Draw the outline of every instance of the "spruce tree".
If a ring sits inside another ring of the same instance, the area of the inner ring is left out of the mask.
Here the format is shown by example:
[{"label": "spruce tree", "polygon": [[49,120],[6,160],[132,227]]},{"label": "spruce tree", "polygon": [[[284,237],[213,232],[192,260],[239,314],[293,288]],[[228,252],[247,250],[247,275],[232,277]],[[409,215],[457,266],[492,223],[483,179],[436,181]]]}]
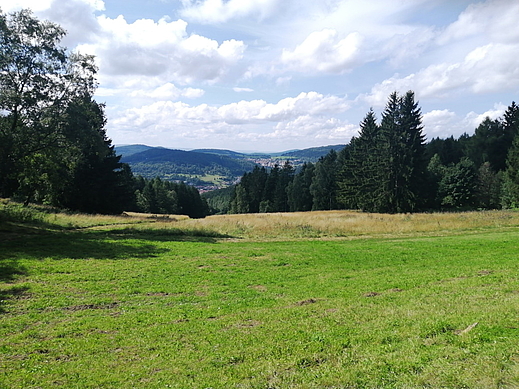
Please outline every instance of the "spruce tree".
[{"label": "spruce tree", "polygon": [[418,209],[423,202],[421,188],[425,181],[426,168],[425,157],[425,147],[424,136],[422,132],[422,118],[420,109],[414,99],[414,93],[410,90],[405,96],[401,97],[395,92],[390,95],[384,112],[382,116],[379,145],[381,178],[379,187],[375,190],[375,208],[380,212],[394,213],[405,212],[412,212]]},{"label": "spruce tree", "polygon": [[360,129],[359,136],[352,138],[350,145],[341,151],[343,163],[341,165],[338,182],[338,193],[340,202],[347,208],[358,208],[367,211],[373,211],[375,208],[375,194],[380,179],[379,175],[380,151],[380,128],[377,123],[375,114],[371,108],[368,113],[360,124]]},{"label": "spruce tree", "polygon": [[311,163],[304,163],[301,169],[294,177],[287,187],[287,192],[289,207],[290,212],[300,211],[309,211],[312,209],[313,199],[310,189],[312,182],[315,166]]},{"label": "spruce tree", "polygon": [[519,208],[519,135],[517,135],[508,153],[507,162],[507,168],[504,174],[501,205],[505,208]]},{"label": "spruce tree", "polygon": [[313,197],[313,203],[312,210],[331,210],[337,208],[337,202],[336,198],[337,192],[337,183],[336,178],[338,170],[337,159],[337,153],[333,149],[325,156],[320,158],[315,167],[315,172],[311,186],[310,191]]}]

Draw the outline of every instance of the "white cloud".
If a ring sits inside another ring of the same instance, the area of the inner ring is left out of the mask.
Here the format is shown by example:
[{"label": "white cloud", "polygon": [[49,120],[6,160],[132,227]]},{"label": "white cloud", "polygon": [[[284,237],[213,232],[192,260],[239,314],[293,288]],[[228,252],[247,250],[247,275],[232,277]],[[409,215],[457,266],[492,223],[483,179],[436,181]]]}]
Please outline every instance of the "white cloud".
[{"label": "white cloud", "polygon": [[463,62],[433,64],[417,72],[404,77],[395,76],[373,86],[370,93],[359,96],[359,100],[364,100],[375,106],[383,106],[386,98],[391,92],[396,91],[404,92],[408,90],[414,90],[419,98],[441,98],[461,93],[471,93],[480,94],[511,90],[519,88],[519,58],[516,54],[519,50],[519,44],[491,44],[481,47],[477,47],[466,56]]},{"label": "white cloud", "polygon": [[227,1],[219,0],[206,0],[201,2],[182,1],[185,8],[180,14],[187,19],[203,23],[221,23],[226,22],[232,19],[250,16],[255,16],[259,19],[263,19],[273,14],[279,3],[277,0],[231,0]]},{"label": "white cloud", "polygon": [[167,136],[175,139],[182,136],[192,140],[216,136],[221,139],[263,139],[283,134],[297,139],[309,138],[314,140],[318,139],[322,142],[329,140],[347,142],[356,130],[357,126],[351,126],[328,115],[343,113],[348,107],[346,100],[335,96],[325,96],[311,91],[294,97],[282,99],[276,103],[268,103],[263,100],[241,101],[224,105],[219,107],[206,104],[192,106],[183,102],[161,101],[138,108],[133,108],[118,113],[108,124],[114,134],[130,134],[136,131],[143,135]]},{"label": "white cloud", "polygon": [[304,72],[313,72],[318,71],[336,73],[342,73],[350,70],[357,64],[362,37],[357,33],[352,33],[343,38],[340,37],[336,30],[326,29],[321,31],[313,32],[299,45],[293,50],[283,50],[281,58],[281,62],[291,69]]},{"label": "white cloud", "polygon": [[423,117],[424,130],[429,139],[436,137],[445,138],[451,135],[458,137],[464,133],[473,134],[476,128],[483,122],[485,118],[496,119],[501,118],[507,108],[503,103],[494,104],[494,108],[482,113],[477,113],[472,111],[461,117],[455,113],[447,109],[441,110],[435,110],[425,113]]},{"label": "white cloud", "polygon": [[181,97],[192,98],[196,98],[200,97],[204,95],[204,91],[200,89],[190,88],[179,89],[173,83],[167,83],[158,87],[153,90],[134,90],[129,92],[130,97],[146,97],[157,100],[173,100],[177,99]]},{"label": "white cloud", "polygon": [[424,131],[428,137],[430,139],[434,137],[438,137],[443,138],[445,134],[452,133],[453,126],[456,126],[458,119],[455,113],[448,110],[447,108],[443,110],[434,110],[423,114],[423,119]]},{"label": "white cloud", "polygon": [[242,92],[253,92],[254,90],[255,89],[248,88],[234,87],[233,89],[234,91],[239,93]]},{"label": "white cloud", "polygon": [[482,35],[486,38],[497,42],[506,43],[515,43],[519,38],[519,30],[516,23],[519,19],[519,2],[510,0],[489,0],[487,1],[470,4],[465,11],[460,14],[457,21],[448,26],[443,33],[438,39],[438,43],[445,44],[454,41]]},{"label": "white cloud", "polygon": [[467,133],[473,133],[476,128],[484,121],[484,119],[488,117],[493,120],[502,117],[507,108],[507,106],[501,103],[496,103],[493,108],[487,111],[480,114],[472,111],[465,116],[463,122],[468,130]]},{"label": "white cloud", "polygon": [[11,0],[1,6],[3,12],[10,12],[24,8],[28,8],[34,11],[34,12],[38,12],[49,9],[54,0]]},{"label": "white cloud", "polygon": [[102,15],[98,20],[101,31],[96,41],[79,47],[80,51],[95,54],[101,70],[101,77],[105,76],[105,81],[113,80],[113,76],[161,76],[166,80],[173,80],[184,84],[199,81],[205,81],[214,82],[227,75],[236,63],[242,58],[245,47],[243,42],[235,40],[227,40],[220,44],[216,41],[196,34],[188,35],[186,31],[187,23],[182,20],[170,21],[166,18],[162,18],[157,22],[147,19],[138,20],[133,23],[128,23],[121,15],[114,20]]},{"label": "white cloud", "polygon": [[334,142],[341,142],[348,143],[351,138],[356,135],[359,129],[358,125],[346,123],[336,118],[327,118],[323,117],[317,118],[310,115],[302,115],[291,121],[278,123],[275,128],[277,134],[283,133],[285,137],[294,138],[302,138],[319,139]]}]

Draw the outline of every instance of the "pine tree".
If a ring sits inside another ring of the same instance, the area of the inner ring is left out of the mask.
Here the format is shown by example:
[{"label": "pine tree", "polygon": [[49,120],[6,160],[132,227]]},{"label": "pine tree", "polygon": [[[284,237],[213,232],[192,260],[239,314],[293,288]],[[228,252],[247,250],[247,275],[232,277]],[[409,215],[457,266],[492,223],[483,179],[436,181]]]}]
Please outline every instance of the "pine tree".
[{"label": "pine tree", "polygon": [[360,129],[359,136],[352,138],[349,146],[344,148],[341,152],[342,156],[342,161],[338,181],[338,194],[340,202],[347,208],[358,208],[367,211],[373,211],[375,208],[375,194],[380,181],[380,137],[380,128],[377,123],[375,113],[371,109],[360,124]]},{"label": "pine tree", "polygon": [[489,162],[485,162],[480,167],[478,171],[477,178],[478,181],[476,194],[478,207],[486,209],[496,209],[500,207],[501,199],[501,172],[499,173],[494,172]]},{"label": "pine tree", "polygon": [[501,203],[504,208],[519,208],[519,135],[517,135],[508,153],[507,162],[507,168],[504,174],[502,192],[502,198]]},{"label": "pine tree", "polygon": [[294,169],[290,162],[286,161],[279,173],[278,179],[276,183],[275,191],[273,199],[273,208],[274,212],[288,212],[289,208],[288,195],[287,188],[294,178]]},{"label": "pine tree", "polygon": [[315,166],[311,163],[304,163],[300,171],[295,175],[293,180],[287,187],[287,192],[289,208],[290,212],[301,211],[309,211],[312,209],[313,199],[310,189],[312,182]]},{"label": "pine tree", "polygon": [[421,188],[425,181],[426,170],[425,145],[421,122],[422,120],[420,109],[414,99],[414,93],[410,91],[400,98],[396,92],[391,94],[382,117],[379,143],[380,157],[381,181],[379,186],[375,191],[375,207],[380,212],[395,213],[416,211],[424,202],[422,197]]},{"label": "pine tree", "polygon": [[311,186],[310,191],[313,197],[313,203],[312,210],[331,210],[337,208],[337,201],[336,197],[337,193],[337,183],[336,178],[338,170],[337,157],[337,153],[333,149],[325,156],[320,158],[315,167],[315,172]]}]

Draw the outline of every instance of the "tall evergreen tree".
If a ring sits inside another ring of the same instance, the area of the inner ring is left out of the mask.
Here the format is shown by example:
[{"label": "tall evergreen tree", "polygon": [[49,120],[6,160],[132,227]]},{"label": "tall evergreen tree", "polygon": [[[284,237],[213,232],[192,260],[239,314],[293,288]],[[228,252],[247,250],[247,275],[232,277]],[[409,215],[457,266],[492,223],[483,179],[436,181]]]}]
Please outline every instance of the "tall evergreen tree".
[{"label": "tall evergreen tree", "polygon": [[320,159],[315,166],[315,172],[311,186],[310,191],[313,197],[313,203],[312,210],[331,210],[337,208],[337,183],[336,178],[338,170],[337,159],[337,153],[333,149],[325,156],[320,158]]},{"label": "tall evergreen tree", "polygon": [[500,208],[501,200],[502,172],[496,173],[491,167],[489,162],[485,162],[480,167],[477,174],[477,187],[476,194],[478,207],[486,209],[495,209]]},{"label": "tall evergreen tree", "polygon": [[278,179],[276,183],[275,191],[273,201],[273,212],[289,212],[289,205],[287,188],[294,178],[294,169],[290,162],[286,161],[279,173]]},{"label": "tall evergreen tree", "polygon": [[512,144],[514,136],[512,132],[510,127],[506,128],[499,119],[493,120],[487,117],[483,121],[476,129],[474,134],[467,144],[467,155],[473,162],[476,166],[480,166],[485,162],[489,162],[494,171],[503,171],[506,167],[506,158],[508,151]]},{"label": "tall evergreen tree", "polygon": [[304,163],[300,171],[295,175],[293,180],[289,184],[287,188],[287,192],[289,208],[290,212],[301,211],[311,211],[313,203],[313,198],[310,189],[312,183],[315,166],[311,163]]},{"label": "tall evergreen tree", "polygon": [[381,185],[376,192],[378,211],[391,213],[404,212],[411,212],[417,210],[423,202],[421,188],[425,181],[426,168],[424,136],[422,132],[422,118],[420,109],[414,99],[414,93],[410,91],[400,98],[396,92],[391,94],[382,117],[380,147],[381,155],[380,164],[382,175]]},{"label": "tall evergreen tree", "polygon": [[504,172],[501,203],[504,208],[519,208],[519,135],[517,135],[508,153],[507,162],[507,168]]},{"label": "tall evergreen tree", "polygon": [[66,154],[69,172],[66,179],[62,176],[62,182],[52,183],[57,186],[49,195],[53,204],[74,210],[90,213],[119,213],[127,209],[133,201],[133,183],[131,171],[128,166],[120,163],[120,156],[116,155],[114,148],[106,134],[105,127],[106,122],[103,106],[87,96],[69,105],[67,112],[67,119],[63,131],[67,146],[62,155]]},{"label": "tall evergreen tree", "polygon": [[357,208],[370,211],[375,209],[376,195],[377,190],[380,180],[380,155],[381,157],[380,128],[376,121],[375,112],[371,109],[360,124],[360,129],[359,136],[352,138],[349,146],[344,148],[341,152],[343,156],[337,183],[339,188],[338,192],[339,200],[346,208]]}]

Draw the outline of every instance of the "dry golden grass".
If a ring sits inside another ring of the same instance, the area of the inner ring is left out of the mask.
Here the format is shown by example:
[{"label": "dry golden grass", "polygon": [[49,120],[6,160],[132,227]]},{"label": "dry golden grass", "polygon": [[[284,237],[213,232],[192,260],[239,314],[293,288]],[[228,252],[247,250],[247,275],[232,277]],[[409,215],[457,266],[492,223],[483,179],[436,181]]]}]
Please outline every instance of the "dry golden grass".
[{"label": "dry golden grass", "polygon": [[173,229],[197,235],[204,233],[243,239],[262,240],[356,238],[363,237],[437,235],[442,235],[480,231],[483,229],[510,228],[519,227],[519,212],[512,210],[480,211],[469,212],[397,214],[393,215],[385,214],[364,213],[359,211],[326,211],[283,213],[223,215],[210,216],[204,219],[192,219],[184,215],[162,215],[128,212],[118,216],[76,214],[62,213],[46,207],[24,207],[4,199],[0,204],[0,209],[5,213],[4,217],[10,217],[20,221],[40,221],[53,225],[73,229],[93,228],[100,229],[121,228],[163,230]]},{"label": "dry golden grass", "polygon": [[145,213],[129,212],[124,212],[124,214],[122,215],[133,217],[131,218],[150,219],[156,219],[160,220],[164,219],[168,219],[168,221],[176,221],[189,219],[189,216],[185,215],[163,214]]},{"label": "dry golden grass", "polygon": [[365,213],[354,211],[325,211],[263,214],[219,215],[208,217],[204,219],[186,219],[175,224],[177,228],[203,229],[210,230],[223,234],[242,238],[257,239],[316,238],[344,238],[389,235],[387,236],[402,235],[430,234],[439,235],[489,228],[519,227],[519,211],[483,211],[459,213],[432,213],[398,214],[393,215]]}]

